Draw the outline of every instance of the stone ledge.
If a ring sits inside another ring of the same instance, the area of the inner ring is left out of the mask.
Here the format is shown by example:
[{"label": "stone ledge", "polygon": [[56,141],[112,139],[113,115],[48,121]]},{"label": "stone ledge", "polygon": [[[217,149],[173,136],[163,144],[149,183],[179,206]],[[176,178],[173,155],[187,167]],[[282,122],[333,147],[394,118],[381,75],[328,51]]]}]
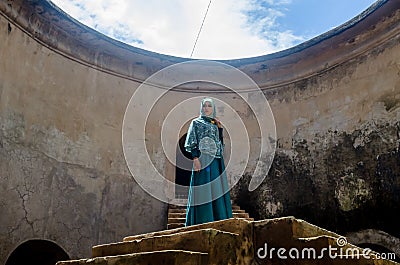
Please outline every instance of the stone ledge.
[{"label": "stone ledge", "polygon": [[[378,259],[378,253],[370,251],[365,255],[363,249],[348,243],[345,237],[311,224],[303,220],[290,216],[251,222],[243,219],[235,219],[235,218],[186,227],[127,237],[121,242],[93,247],[93,259],[73,261],[57,263],[57,265],[104,264],[118,264],[123,265],[132,263],[137,264],[228,264],[249,265],[270,264],[323,265],[331,264],[336,265],[393,265],[398,263],[388,260]],[[146,258],[153,255],[153,258]],[[278,253],[279,249],[284,249]],[[133,260],[134,255],[137,260]]]},{"label": "stone ledge", "polygon": [[[77,62],[108,73],[135,81],[142,82],[149,76],[165,67],[188,60],[188,58],[182,58],[155,53],[128,45],[108,37],[74,20],[49,1],[31,1],[16,0],[12,1],[0,1],[0,13],[16,26],[25,32],[29,37],[57,53]],[[398,34],[398,19],[400,6],[398,1],[379,0],[371,8],[344,24],[321,35],[296,46],[276,53],[255,57],[220,61],[238,68],[257,82],[261,88],[265,89],[295,82],[314,74],[336,66],[378,46]],[[194,87],[187,84],[185,90],[193,92]],[[226,90],[215,90],[219,92],[226,92]],[[272,72],[269,66],[274,67]],[[269,78],[265,79],[266,73]]]},{"label": "stone ledge", "polygon": [[140,265],[156,264],[159,265],[204,265],[209,264],[208,257],[207,253],[194,252],[179,250],[166,250],[160,251],[146,252],[131,254],[115,256],[111,256],[101,257],[89,259],[83,259],[71,261],[65,261],[57,262],[56,265],[116,265],[114,264],[123,265],[133,265],[131,264]]},{"label": "stone ledge", "polygon": [[230,233],[210,228],[208,229],[204,229],[189,231],[168,235],[155,236],[131,241],[108,244],[96,246],[92,247],[92,257],[112,256],[145,252],[151,251],[174,250],[181,250],[214,254],[213,253],[222,249],[223,245],[230,245],[231,248],[225,250],[224,253],[219,253],[225,255],[234,255],[234,248],[238,239],[239,234]]},{"label": "stone ledge", "polygon": [[218,221],[191,226],[178,228],[167,230],[160,231],[137,235],[124,237],[122,241],[130,241],[150,237],[161,235],[166,235],[178,233],[186,231],[190,231],[199,229],[212,228],[226,232],[237,233],[240,235],[246,230],[250,228],[251,222],[244,219],[232,218],[224,220]]}]

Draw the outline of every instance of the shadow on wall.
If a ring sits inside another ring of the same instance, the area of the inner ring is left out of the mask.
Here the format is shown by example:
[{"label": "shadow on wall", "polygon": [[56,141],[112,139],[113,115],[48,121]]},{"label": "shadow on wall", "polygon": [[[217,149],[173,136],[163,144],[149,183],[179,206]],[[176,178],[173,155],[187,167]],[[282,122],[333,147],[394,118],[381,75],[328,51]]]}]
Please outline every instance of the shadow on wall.
[{"label": "shadow on wall", "polygon": [[188,186],[190,186],[191,173],[188,169],[192,168],[192,159],[191,154],[186,151],[184,147],[185,142],[187,133],[185,134],[179,139],[179,143],[176,149],[176,155],[175,178],[175,183],[179,185],[175,189],[175,198],[182,199],[187,199],[188,191]]},{"label": "shadow on wall", "polygon": [[68,260],[70,259],[67,253],[59,246],[55,243],[45,240],[29,240],[19,245],[15,250],[14,250],[6,261],[5,265],[12,265],[31,264],[50,265],[54,265],[57,261]]}]

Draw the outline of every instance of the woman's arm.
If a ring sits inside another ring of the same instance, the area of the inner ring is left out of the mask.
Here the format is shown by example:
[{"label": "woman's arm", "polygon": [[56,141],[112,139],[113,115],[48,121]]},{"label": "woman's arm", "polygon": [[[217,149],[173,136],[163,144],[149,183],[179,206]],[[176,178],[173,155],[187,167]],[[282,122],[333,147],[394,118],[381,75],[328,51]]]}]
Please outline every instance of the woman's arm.
[{"label": "woman's arm", "polygon": [[199,158],[201,154],[199,149],[198,146],[198,142],[196,128],[194,121],[192,121],[189,127],[185,143],[185,150],[191,153],[194,165],[194,170],[196,171],[200,171],[201,167],[201,162],[200,164]]},{"label": "woman's arm", "polygon": [[220,123],[219,119],[216,118],[214,119],[218,127],[219,134],[219,138],[221,142],[222,145],[224,145],[223,136],[223,130],[221,122]]}]

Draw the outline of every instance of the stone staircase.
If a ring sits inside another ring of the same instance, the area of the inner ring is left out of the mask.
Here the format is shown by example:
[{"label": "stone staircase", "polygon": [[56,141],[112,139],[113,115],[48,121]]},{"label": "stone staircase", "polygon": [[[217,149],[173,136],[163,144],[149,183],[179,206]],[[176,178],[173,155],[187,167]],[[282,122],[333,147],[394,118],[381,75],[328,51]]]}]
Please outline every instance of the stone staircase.
[{"label": "stone staircase", "polygon": [[[280,218],[257,221],[252,221],[242,218],[235,218],[191,226],[165,230],[151,233],[125,237],[119,242],[95,246],[92,249],[92,258],[58,262],[57,265],[126,265],[130,264],[141,265],[204,265],[208,264],[223,265],[233,264],[244,265],[274,264],[319,265],[357,265],[382,265],[399,264],[388,260],[376,260],[376,253],[370,252],[367,256],[357,255],[357,253],[363,253],[363,249],[357,247],[346,242],[343,237],[293,217]],[[326,250],[330,248],[335,250],[336,257],[332,258]],[[283,248],[286,252],[278,251]],[[300,256],[305,252],[307,256]],[[315,255],[312,253],[311,249],[315,251]]]},{"label": "stone staircase", "polygon": [[[181,200],[180,205],[169,204],[168,209],[168,218],[167,229],[172,229],[182,227],[184,227],[185,223],[186,211],[186,203],[184,203],[188,200]],[[249,214],[245,212],[245,210],[240,209],[240,206],[233,204],[232,205],[233,218],[242,218],[250,221],[254,221],[254,218],[250,218]]]}]

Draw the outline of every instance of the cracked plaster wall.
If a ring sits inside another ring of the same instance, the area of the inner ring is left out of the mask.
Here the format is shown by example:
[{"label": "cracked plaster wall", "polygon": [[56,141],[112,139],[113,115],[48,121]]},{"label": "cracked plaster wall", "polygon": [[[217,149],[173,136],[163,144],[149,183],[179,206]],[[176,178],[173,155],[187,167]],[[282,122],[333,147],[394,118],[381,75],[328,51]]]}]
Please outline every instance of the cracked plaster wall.
[{"label": "cracked plaster wall", "polygon": [[92,245],[120,241],[124,236],[163,229],[166,225],[166,205],[154,199],[143,191],[131,177],[122,153],[121,135],[122,119],[126,104],[137,83],[106,74],[68,59],[51,51],[29,37],[16,27],[0,16],[0,111],[0,264],[4,264],[8,255],[19,245],[28,239],[43,239],[52,241],[63,247],[71,258],[90,257]]}]

